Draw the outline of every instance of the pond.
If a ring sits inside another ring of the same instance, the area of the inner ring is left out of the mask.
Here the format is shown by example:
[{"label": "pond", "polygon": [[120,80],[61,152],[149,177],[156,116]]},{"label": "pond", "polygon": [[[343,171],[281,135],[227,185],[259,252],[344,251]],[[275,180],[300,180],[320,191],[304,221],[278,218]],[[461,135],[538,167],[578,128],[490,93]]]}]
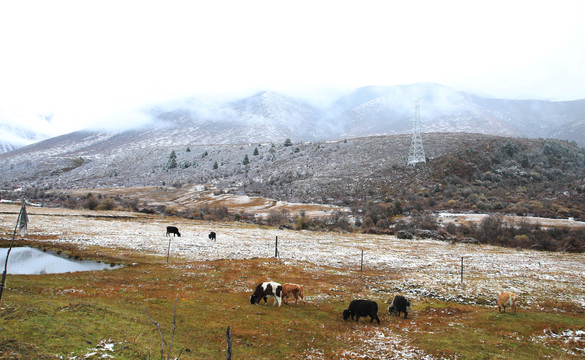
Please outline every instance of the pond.
[{"label": "pond", "polygon": [[[40,250],[35,248],[27,247],[13,247],[10,253],[7,269],[7,274],[23,274],[30,275],[47,274],[62,273],[82,271],[89,271],[120,268],[120,266],[88,260],[71,259],[53,252]],[[4,266],[6,259],[8,248],[0,248],[0,273],[4,272]]]}]

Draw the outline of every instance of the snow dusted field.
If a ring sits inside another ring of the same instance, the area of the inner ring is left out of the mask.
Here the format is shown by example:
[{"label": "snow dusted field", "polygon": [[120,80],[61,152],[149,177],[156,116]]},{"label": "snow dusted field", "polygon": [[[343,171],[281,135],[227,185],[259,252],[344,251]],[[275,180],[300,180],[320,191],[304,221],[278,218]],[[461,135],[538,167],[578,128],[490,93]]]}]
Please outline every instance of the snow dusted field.
[{"label": "snow dusted field", "polygon": [[[552,299],[567,303],[581,311],[585,308],[585,255],[509,249],[490,246],[467,244],[454,244],[431,240],[400,240],[393,236],[281,230],[238,223],[214,223],[174,218],[164,218],[124,212],[104,212],[41,208],[28,206],[29,226],[26,238],[47,238],[58,243],[71,243],[82,247],[97,246],[137,250],[166,257],[169,238],[171,243],[171,258],[183,258],[196,261],[224,259],[272,258],[275,254],[275,241],[278,236],[279,258],[286,264],[294,264],[315,272],[331,270],[351,275],[359,273],[362,249],[364,268],[387,271],[388,277],[378,277],[375,284],[366,284],[362,294],[352,294],[371,298],[383,304],[396,292],[406,293],[415,301],[432,298],[460,303],[494,307],[497,294],[503,290],[516,292],[521,298],[520,311],[531,309],[546,309]],[[382,353],[385,359],[434,359],[430,355],[412,345],[406,336],[388,327],[371,328],[365,325],[354,331],[367,331],[370,340],[350,345],[340,358],[378,358]],[[5,240],[11,238],[19,211],[19,205],[1,203],[0,208],[0,232]],[[332,295],[313,293],[306,297],[309,302],[329,301]],[[309,349],[302,354],[308,359],[324,359],[320,349]],[[166,237],[167,225],[179,226],[182,237]],[[545,333],[532,341],[546,343],[561,335]],[[209,231],[217,232],[217,241],[211,242],[208,238]],[[583,340],[583,333],[571,334],[571,339],[577,337],[580,344]],[[461,281],[461,259],[464,266],[463,285]],[[405,321],[403,331],[408,331],[411,326]],[[251,291],[242,287],[240,291]]]},{"label": "snow dusted field", "polygon": [[[174,218],[153,217],[124,212],[103,212],[29,207],[29,236],[55,238],[58,243],[70,243],[82,246],[101,246],[133,249],[166,257],[169,239],[166,235],[166,225],[177,225],[183,236],[171,238],[170,256],[199,261],[225,259],[269,258],[275,256],[275,241],[278,236],[279,257],[283,262],[297,264],[312,269],[322,266],[334,267],[342,271],[360,271],[362,249],[364,269],[388,270],[389,277],[363,290],[365,295],[386,299],[392,294],[399,291],[418,297],[429,297],[469,304],[494,305],[497,294],[503,290],[516,292],[521,298],[523,307],[541,307],[543,302],[553,298],[585,309],[585,255],[510,249],[484,245],[454,244],[431,240],[404,240],[391,236],[282,230],[239,223],[212,223]],[[4,238],[10,238],[15,225],[19,206],[0,203],[0,228]],[[217,242],[210,242],[207,236],[210,230],[217,232]],[[461,265],[462,257],[464,274],[461,284]]]}]

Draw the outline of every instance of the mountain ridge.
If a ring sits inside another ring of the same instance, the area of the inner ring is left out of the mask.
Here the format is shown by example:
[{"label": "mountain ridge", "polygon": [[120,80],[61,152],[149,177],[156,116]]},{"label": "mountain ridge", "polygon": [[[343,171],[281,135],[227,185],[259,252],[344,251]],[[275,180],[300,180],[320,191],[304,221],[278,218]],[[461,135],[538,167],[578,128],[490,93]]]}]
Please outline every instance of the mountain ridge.
[{"label": "mountain ridge", "polygon": [[[408,134],[411,130],[414,107],[417,102],[421,105],[421,132],[469,132],[503,136],[538,138],[555,138],[576,142],[585,147],[585,100],[554,102],[542,100],[515,100],[487,98],[435,84],[416,84],[396,86],[375,86],[358,88],[350,93],[339,97],[328,106],[319,106],[272,91],[264,91],[245,98],[221,103],[207,104],[196,99],[169,107],[153,107],[149,112],[154,120],[150,123],[127,131],[92,131],[96,133],[124,134],[155,133],[167,138],[169,144],[216,144],[251,143],[273,141],[280,142],[287,138],[297,141],[317,141],[376,135]],[[4,142],[0,148],[13,151],[18,146]]]}]

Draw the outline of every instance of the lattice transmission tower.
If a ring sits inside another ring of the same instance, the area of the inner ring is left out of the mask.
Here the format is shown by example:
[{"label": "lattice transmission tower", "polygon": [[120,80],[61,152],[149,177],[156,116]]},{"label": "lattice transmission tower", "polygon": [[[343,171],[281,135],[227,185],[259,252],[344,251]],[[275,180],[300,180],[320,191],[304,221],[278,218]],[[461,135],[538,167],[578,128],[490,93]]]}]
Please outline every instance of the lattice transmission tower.
[{"label": "lattice transmission tower", "polygon": [[422,162],[426,162],[426,159],[422,140],[420,130],[420,105],[417,101],[413,122],[414,127],[408,159],[407,165],[413,166],[418,163]]}]

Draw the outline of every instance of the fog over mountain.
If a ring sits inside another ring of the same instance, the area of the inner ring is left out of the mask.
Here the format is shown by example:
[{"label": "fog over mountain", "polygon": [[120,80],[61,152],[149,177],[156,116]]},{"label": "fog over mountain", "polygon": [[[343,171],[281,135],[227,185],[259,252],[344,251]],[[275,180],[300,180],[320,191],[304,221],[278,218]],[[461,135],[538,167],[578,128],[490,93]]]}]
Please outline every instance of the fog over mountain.
[{"label": "fog over mountain", "polygon": [[[585,100],[555,102],[539,100],[515,100],[486,98],[435,84],[417,84],[400,86],[376,86],[359,88],[337,99],[327,106],[317,106],[308,99],[304,100],[268,91],[235,101],[212,103],[191,99],[180,101],[173,104],[153,105],[146,113],[150,122],[129,130],[110,131],[118,135],[124,134],[138,141],[155,136],[159,137],[158,141],[169,145],[254,143],[259,142],[280,142],[287,138],[297,141],[330,140],[359,136],[405,134],[411,131],[415,104],[420,103],[422,132],[461,132],[533,138],[548,137],[575,141],[583,147],[585,139]],[[0,149],[4,152],[50,137],[46,132],[40,132],[38,126],[29,129],[25,124],[17,128],[4,126],[0,122]],[[140,146],[148,146],[148,139]]]},{"label": "fog over mountain", "polygon": [[23,119],[19,124],[13,124],[4,120],[2,112],[0,112],[0,153],[6,152],[44,140],[53,136],[55,136],[55,132],[52,128],[50,116],[40,115],[35,116],[32,118]]}]

